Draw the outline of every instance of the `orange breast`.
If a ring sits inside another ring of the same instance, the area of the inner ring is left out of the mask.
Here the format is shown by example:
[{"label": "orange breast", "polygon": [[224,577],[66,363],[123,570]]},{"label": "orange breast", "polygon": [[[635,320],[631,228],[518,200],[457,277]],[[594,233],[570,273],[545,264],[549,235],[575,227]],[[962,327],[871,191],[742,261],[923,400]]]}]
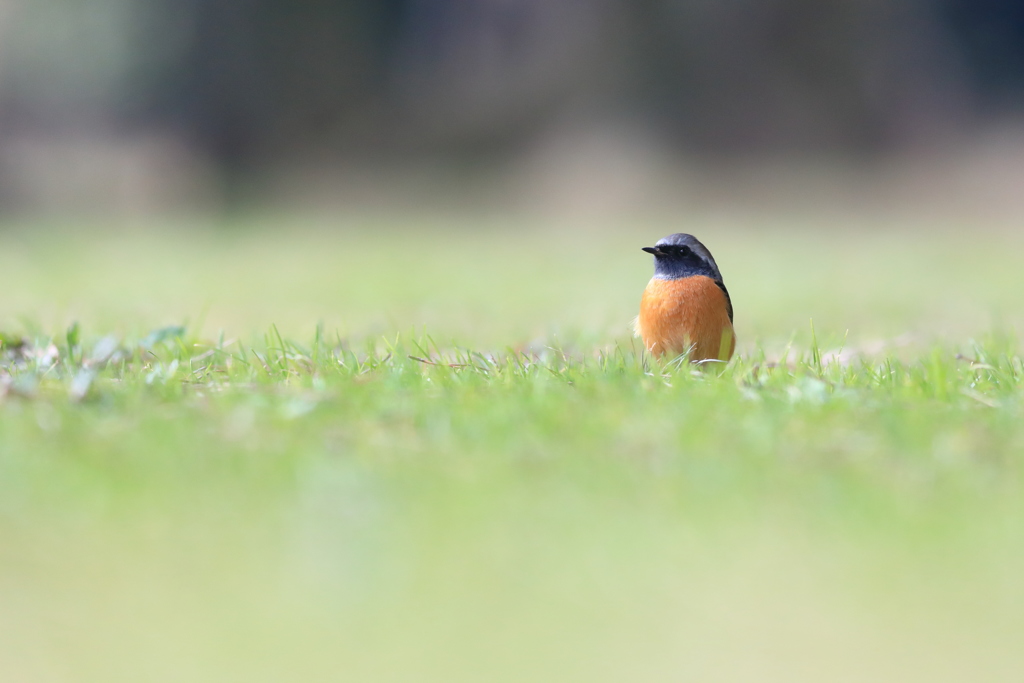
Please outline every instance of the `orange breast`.
[{"label": "orange breast", "polygon": [[647,350],[656,356],[677,356],[689,351],[691,360],[719,359],[728,360],[732,355],[735,345],[733,327],[728,315],[726,296],[710,277],[693,276],[674,280],[652,279],[644,291],[635,331],[642,339]]}]

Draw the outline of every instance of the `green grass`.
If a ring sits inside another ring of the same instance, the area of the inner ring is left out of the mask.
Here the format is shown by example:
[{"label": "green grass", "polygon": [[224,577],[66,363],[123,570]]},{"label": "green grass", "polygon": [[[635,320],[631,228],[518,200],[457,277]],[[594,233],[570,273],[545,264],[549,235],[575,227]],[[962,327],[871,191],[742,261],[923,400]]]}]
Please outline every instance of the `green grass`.
[{"label": "green grass", "polygon": [[679,226],[657,220],[625,230],[519,230],[507,223],[350,219],[340,227],[309,219],[261,219],[251,232],[224,226],[141,225],[79,232],[13,225],[0,239],[0,270],[9,284],[0,305],[0,681],[904,681],[1017,680],[1024,658],[1024,366],[1014,333],[1024,316],[1016,234],[983,232],[967,251],[948,224],[928,232],[902,221],[858,230],[856,239],[815,236],[812,227],[693,215],[688,226],[714,250],[735,302],[740,347],[733,363],[700,368],[645,362],[627,331],[650,265],[638,248]]}]

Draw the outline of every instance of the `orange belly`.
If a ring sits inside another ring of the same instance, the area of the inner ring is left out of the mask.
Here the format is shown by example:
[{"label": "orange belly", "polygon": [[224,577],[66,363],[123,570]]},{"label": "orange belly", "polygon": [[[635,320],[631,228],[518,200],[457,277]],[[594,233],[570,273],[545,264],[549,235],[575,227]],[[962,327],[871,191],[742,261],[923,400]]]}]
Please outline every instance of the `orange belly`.
[{"label": "orange belly", "polygon": [[658,357],[666,355],[677,356],[688,352],[691,360],[719,359],[728,360],[733,354],[735,343],[733,327],[728,315],[726,296],[710,277],[692,276],[674,280],[652,279],[644,291],[636,324],[636,332],[649,352]]}]

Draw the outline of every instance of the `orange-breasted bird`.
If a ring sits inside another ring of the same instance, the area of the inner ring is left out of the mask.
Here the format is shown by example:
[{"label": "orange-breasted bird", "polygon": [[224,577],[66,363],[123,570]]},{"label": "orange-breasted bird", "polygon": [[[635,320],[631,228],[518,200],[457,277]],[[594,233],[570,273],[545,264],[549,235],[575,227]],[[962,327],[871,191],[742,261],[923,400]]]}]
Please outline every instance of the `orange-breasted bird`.
[{"label": "orange-breasted bird", "polygon": [[735,346],[732,303],[717,264],[708,249],[692,235],[677,232],[660,240],[653,246],[642,249],[655,256],[655,271],[643,294],[635,330],[649,352],[657,357],[687,355],[692,362],[714,359],[726,361],[732,356]]}]

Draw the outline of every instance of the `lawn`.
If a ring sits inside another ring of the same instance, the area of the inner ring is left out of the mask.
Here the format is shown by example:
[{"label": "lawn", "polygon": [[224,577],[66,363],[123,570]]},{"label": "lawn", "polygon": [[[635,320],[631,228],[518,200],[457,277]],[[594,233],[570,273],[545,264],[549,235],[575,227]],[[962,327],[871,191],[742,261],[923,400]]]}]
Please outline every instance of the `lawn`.
[{"label": "lawn", "polygon": [[[280,214],[196,220],[8,221],[0,235],[0,358],[0,680],[16,682],[283,681],[1018,681],[1024,662],[1024,368],[1015,332],[1024,328],[1024,236],[1005,227],[903,217],[696,215],[590,227],[519,217],[364,215],[326,218]],[[682,228],[699,235],[718,259],[736,309],[738,356],[726,366],[659,365],[641,357],[628,329],[652,264],[639,248]]]}]

